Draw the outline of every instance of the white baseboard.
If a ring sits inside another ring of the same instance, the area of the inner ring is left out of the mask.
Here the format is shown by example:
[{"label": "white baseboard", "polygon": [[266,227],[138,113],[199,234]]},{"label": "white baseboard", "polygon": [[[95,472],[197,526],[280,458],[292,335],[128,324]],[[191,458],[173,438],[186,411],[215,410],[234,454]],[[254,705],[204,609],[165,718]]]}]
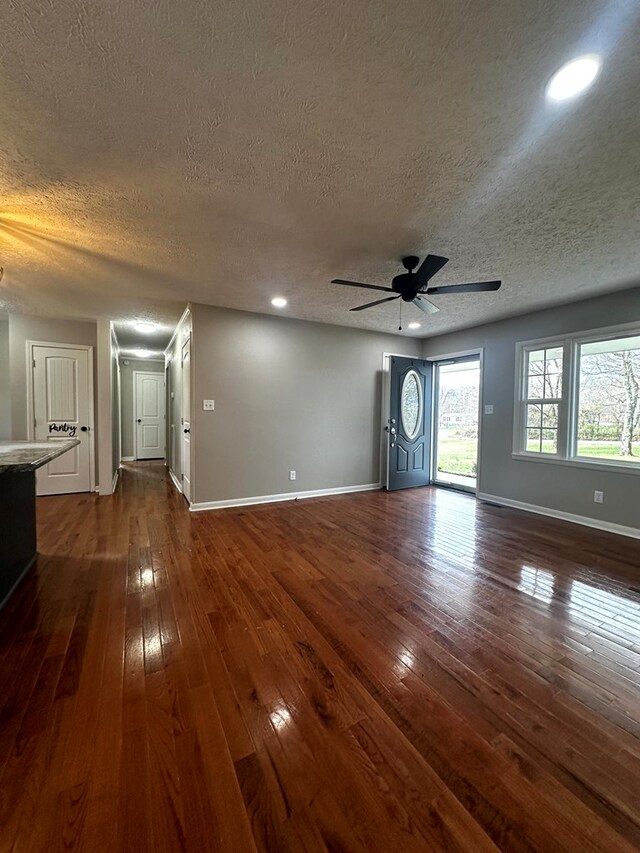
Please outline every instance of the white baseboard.
[{"label": "white baseboard", "polygon": [[484,493],[478,492],[476,496],[478,500],[505,506],[561,520],[567,521],[589,527],[633,538],[640,538],[640,529],[626,526],[602,520],[556,510]]},{"label": "white baseboard", "polygon": [[179,481],[170,468],[169,469],[169,474],[173,483],[178,491],[182,494],[182,487]]},{"label": "white baseboard", "polygon": [[370,484],[324,489],[251,497],[199,503],[191,503],[190,511],[195,512],[268,503],[290,501],[302,499],[382,489],[382,483]]},{"label": "white baseboard", "polygon": [[119,476],[119,467],[115,472],[113,477],[112,484],[112,494],[115,492]]},{"label": "white baseboard", "polygon": [[121,458],[121,462],[126,462],[135,461],[135,457],[131,456],[122,456]]}]

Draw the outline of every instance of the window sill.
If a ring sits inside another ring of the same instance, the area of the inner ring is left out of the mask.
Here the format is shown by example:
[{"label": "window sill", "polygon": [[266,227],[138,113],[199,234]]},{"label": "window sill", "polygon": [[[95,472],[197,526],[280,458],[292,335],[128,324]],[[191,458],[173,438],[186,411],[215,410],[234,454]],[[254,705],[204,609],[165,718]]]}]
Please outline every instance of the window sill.
[{"label": "window sill", "polygon": [[512,458],[519,461],[523,461],[539,463],[547,463],[575,468],[581,468],[593,471],[598,470],[609,472],[636,475],[640,475],[640,463],[636,466],[623,463],[618,463],[577,458],[568,459],[555,457],[547,455],[536,455],[519,452],[512,452]]}]

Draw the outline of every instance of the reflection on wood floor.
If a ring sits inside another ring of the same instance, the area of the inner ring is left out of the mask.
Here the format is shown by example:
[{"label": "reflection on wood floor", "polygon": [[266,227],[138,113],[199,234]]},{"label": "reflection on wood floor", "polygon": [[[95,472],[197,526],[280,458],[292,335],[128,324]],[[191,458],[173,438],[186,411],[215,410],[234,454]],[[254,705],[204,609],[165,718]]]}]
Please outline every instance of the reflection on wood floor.
[{"label": "reflection on wood floor", "polygon": [[468,496],[433,489],[359,494],[191,515],[157,462],[126,466],[116,496],[75,495],[38,499],[40,557],[34,571],[0,614],[0,851],[179,851],[405,851],[446,850],[624,851],[640,848],[640,542],[509,510],[480,505]]}]

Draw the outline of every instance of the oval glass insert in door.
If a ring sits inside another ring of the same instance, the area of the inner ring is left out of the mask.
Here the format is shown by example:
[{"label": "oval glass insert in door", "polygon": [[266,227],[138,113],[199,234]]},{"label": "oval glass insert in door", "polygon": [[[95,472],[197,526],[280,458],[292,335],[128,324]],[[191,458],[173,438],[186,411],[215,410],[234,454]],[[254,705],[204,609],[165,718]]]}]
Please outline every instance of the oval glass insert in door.
[{"label": "oval glass insert in door", "polygon": [[421,430],[423,415],[423,405],[422,384],[419,376],[415,370],[411,369],[406,374],[402,382],[400,410],[403,430],[407,440],[412,441],[417,437]]}]

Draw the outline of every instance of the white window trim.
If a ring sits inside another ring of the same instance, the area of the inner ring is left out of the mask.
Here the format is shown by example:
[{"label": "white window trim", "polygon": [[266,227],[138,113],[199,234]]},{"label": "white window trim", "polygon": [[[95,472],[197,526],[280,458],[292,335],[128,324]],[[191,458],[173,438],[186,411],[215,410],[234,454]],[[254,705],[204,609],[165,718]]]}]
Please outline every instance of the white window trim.
[{"label": "white window trim", "polygon": [[[577,439],[575,424],[578,412],[579,392],[578,374],[580,345],[596,341],[603,341],[640,334],[640,323],[635,322],[602,328],[520,342],[516,344],[516,356],[512,459],[555,464],[564,466],[636,475],[640,475],[640,464],[601,460],[578,456],[576,452]],[[526,423],[524,391],[525,385],[525,354],[531,350],[553,347],[563,348],[563,396],[559,405],[558,454],[538,453],[523,449]]]}]

